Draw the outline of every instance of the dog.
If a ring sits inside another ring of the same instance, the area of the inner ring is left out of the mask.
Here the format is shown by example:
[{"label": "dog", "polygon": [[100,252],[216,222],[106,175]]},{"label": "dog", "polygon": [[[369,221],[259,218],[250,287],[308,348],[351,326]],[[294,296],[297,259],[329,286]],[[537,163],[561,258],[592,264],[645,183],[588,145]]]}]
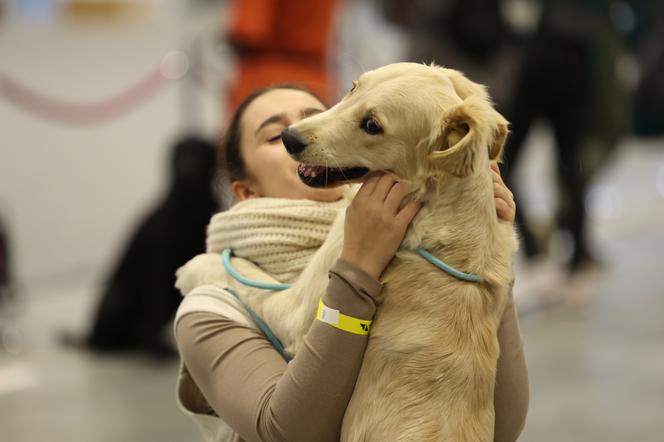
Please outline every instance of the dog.
[{"label": "dog", "polygon": [[[496,217],[489,161],[500,159],[508,130],[508,122],[493,108],[485,88],[465,78],[460,72],[432,65],[399,62],[363,74],[337,106],[293,124],[281,134],[289,154],[301,164],[297,171],[304,183],[316,187],[337,185],[343,181],[360,181],[371,171],[383,171],[412,186],[411,197],[424,205],[410,225],[400,248],[382,275],[384,302],[378,306],[357,384],[344,417],[341,440],[351,442],[420,441],[493,441],[494,424],[493,396],[499,350],[497,332],[513,278],[511,263],[517,241],[511,224]],[[343,214],[336,219],[327,238],[288,293],[267,293],[263,290],[245,290],[244,301],[262,317],[292,355],[297,352],[316,314],[319,298],[326,289],[328,271],[342,252],[344,219]],[[440,270],[414,251],[420,246],[455,268],[480,276],[481,282],[462,281]],[[222,278],[213,274],[219,266],[219,257],[208,253],[210,271],[197,282]],[[238,260],[240,273],[252,271]],[[180,282],[181,288],[195,285],[192,280]]]}]

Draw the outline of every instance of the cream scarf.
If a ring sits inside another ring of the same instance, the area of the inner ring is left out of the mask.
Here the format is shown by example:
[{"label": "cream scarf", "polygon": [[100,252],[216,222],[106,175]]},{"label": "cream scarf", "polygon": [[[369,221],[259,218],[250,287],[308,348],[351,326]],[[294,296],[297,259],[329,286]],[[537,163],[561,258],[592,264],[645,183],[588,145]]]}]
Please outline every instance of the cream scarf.
[{"label": "cream scarf", "polygon": [[207,253],[221,253],[225,248],[232,247],[234,255],[252,261],[272,277],[283,283],[291,283],[298,277],[313,255],[325,240],[336,216],[348,206],[348,200],[343,198],[336,202],[328,203],[306,200],[271,198],[254,198],[237,203],[228,210],[214,215],[209,223],[207,233]]}]

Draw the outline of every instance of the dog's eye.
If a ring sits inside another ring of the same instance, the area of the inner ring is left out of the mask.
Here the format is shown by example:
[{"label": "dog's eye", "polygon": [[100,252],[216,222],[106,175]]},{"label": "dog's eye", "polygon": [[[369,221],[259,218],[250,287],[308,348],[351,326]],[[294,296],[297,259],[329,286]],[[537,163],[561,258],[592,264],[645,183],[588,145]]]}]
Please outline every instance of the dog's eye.
[{"label": "dog's eye", "polygon": [[371,135],[377,135],[383,132],[381,126],[372,118],[366,118],[361,121],[360,128],[366,132]]},{"label": "dog's eye", "polygon": [[350,90],[351,94],[357,87],[357,81],[353,81],[352,84],[352,86]]}]

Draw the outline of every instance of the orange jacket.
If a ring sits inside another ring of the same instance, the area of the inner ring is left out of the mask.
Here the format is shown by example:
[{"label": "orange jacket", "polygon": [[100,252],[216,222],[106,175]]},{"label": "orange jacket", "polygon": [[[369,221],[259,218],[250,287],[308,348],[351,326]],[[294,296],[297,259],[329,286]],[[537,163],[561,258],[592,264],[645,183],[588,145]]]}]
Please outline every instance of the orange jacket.
[{"label": "orange jacket", "polygon": [[318,95],[328,104],[333,97],[333,87],[328,67],[328,58],[334,14],[341,0],[234,0],[232,7],[228,38],[243,50],[240,54],[237,77],[230,90],[228,109],[230,115],[244,97],[258,87],[276,83],[289,82],[299,83],[308,88]]}]

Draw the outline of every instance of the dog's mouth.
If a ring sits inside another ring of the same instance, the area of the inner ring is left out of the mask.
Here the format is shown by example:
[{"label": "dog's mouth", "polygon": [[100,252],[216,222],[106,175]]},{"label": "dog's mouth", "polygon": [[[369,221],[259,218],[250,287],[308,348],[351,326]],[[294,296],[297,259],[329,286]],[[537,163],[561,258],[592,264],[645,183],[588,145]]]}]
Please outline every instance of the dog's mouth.
[{"label": "dog's mouth", "polygon": [[320,188],[325,187],[331,187],[342,182],[350,182],[358,180],[368,173],[369,169],[365,167],[359,167],[337,168],[299,164],[297,171],[298,175],[302,182],[308,186]]}]

